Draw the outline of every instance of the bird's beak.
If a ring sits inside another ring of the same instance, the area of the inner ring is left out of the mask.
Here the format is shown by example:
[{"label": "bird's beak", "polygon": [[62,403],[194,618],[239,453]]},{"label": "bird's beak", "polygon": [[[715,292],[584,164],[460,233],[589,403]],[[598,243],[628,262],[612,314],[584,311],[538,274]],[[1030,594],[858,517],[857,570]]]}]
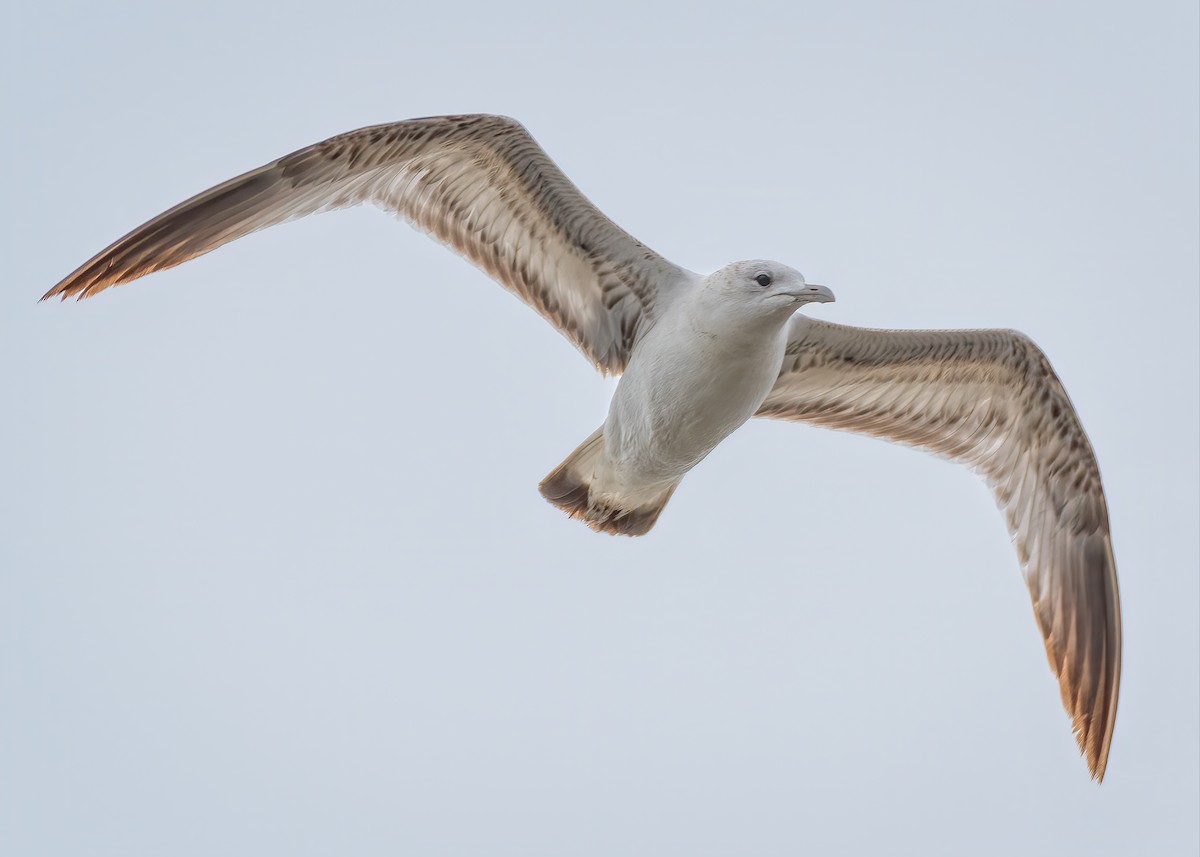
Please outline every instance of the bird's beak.
[{"label": "bird's beak", "polygon": [[835,298],[834,294],[828,287],[821,285],[807,284],[805,288],[793,295],[802,303],[810,303],[814,302],[821,303],[834,302]]}]

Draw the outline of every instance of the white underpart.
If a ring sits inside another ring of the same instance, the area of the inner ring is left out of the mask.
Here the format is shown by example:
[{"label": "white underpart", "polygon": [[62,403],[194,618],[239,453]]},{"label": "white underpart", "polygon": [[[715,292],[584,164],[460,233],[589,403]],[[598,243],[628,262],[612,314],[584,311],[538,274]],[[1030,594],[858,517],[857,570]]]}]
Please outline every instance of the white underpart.
[{"label": "white underpart", "polygon": [[[723,330],[719,310],[704,301],[685,298],[675,303],[639,343],[613,397],[604,429],[605,455],[593,487],[606,504],[635,507],[657,495],[665,486],[675,483],[756,412],[777,380],[786,344],[786,316],[741,329]],[[688,294],[688,298],[700,295],[699,287]]]}]

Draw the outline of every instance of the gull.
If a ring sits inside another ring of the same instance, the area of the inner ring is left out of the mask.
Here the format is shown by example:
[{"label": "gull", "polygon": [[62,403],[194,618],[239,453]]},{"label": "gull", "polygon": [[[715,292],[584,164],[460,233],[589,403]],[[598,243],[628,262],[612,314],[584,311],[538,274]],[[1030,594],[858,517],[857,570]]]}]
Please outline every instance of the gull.
[{"label": "gull", "polygon": [[42,297],[89,297],[107,288],[183,263],[254,231],[314,213],[370,203],[403,218],[468,258],[560,330],[602,373],[621,375],[605,422],[539,484],[545,499],[599,531],[635,536],[649,532],[685,474],[753,415],[872,434],[964,463],[985,478],[1008,524],[1062,699],[1093,779],[1104,779],[1118,703],[1121,651],[1119,594],[1106,503],[1095,455],[1068,395],[1042,351],[1026,336],[1011,330],[926,331],[870,329],[827,323],[796,312],[807,303],[834,301],[832,292],[777,261],[740,261],[702,277],[663,258],[609,220],[565,176],[519,122],[503,116],[465,115],[423,118],[363,128],[316,143],[201,193],[152,219],[86,262]]}]

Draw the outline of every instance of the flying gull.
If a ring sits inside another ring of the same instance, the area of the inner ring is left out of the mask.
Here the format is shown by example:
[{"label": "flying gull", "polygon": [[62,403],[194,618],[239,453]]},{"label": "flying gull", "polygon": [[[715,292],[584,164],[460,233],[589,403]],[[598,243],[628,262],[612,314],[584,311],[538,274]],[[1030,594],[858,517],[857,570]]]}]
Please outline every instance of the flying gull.
[{"label": "flying gull", "polygon": [[622,374],[605,422],[540,483],[545,499],[599,531],[637,536],[649,531],[684,475],[752,415],[779,418],[856,431],[915,446],[965,463],[985,478],[1008,522],[1066,710],[1093,777],[1104,777],[1117,708],[1122,644],[1118,588],[1105,498],[1095,456],[1067,394],[1042,351],[1024,335],[1008,330],[938,331],[875,330],[827,323],[795,313],[805,303],[833,301],[832,293],[776,261],[742,261],[703,277],[664,259],[609,220],[573,185],[518,122],[499,116],[467,115],[417,119],[356,130],[307,147],[206,191],[157,216],[95,256],[43,296],[84,297],[192,259],[259,229],[318,212],[370,202],[411,222],[468,258],[553,324],[605,374]]}]

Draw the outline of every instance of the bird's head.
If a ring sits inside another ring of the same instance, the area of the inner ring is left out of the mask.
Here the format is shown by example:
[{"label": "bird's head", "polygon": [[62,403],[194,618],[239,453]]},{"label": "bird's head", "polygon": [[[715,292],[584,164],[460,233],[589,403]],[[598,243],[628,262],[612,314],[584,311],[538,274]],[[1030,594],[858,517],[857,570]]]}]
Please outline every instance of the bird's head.
[{"label": "bird's head", "polygon": [[799,272],[781,263],[762,260],[750,260],[732,263],[705,278],[705,291],[708,297],[713,298],[742,315],[757,319],[785,319],[801,306],[815,302],[833,302],[835,298],[831,290],[824,286],[808,284]]}]

